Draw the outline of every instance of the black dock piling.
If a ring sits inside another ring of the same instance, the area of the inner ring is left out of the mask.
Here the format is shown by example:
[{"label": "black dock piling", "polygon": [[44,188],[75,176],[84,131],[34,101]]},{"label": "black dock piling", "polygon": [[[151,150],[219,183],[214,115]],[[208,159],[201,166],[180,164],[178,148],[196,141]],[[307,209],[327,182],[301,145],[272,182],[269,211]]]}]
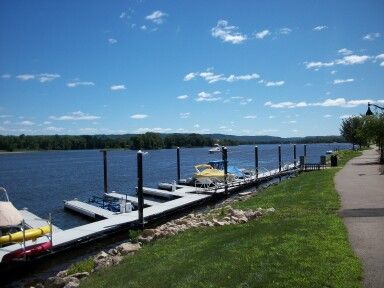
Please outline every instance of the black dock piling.
[{"label": "black dock piling", "polygon": [[282,169],[281,165],[282,161],[281,152],[281,145],[279,145],[278,148],[278,154],[279,168],[279,173],[281,173],[281,167]]},{"label": "black dock piling", "polygon": [[228,183],[227,179],[228,169],[227,152],[227,148],[225,147],[223,147],[222,150],[222,158],[224,166],[224,176],[225,190],[225,194],[229,193],[228,192]]},{"label": "black dock piling", "polygon": [[307,146],[308,145],[304,144],[304,155],[305,159],[307,155]]},{"label": "black dock piling", "polygon": [[296,167],[297,161],[296,148],[296,144],[294,144],[293,147],[293,152],[294,164],[295,169]]},{"label": "black dock piling", "polygon": [[180,147],[177,147],[177,182],[179,185],[180,179]]},{"label": "black dock piling", "polygon": [[143,189],[143,154],[141,150],[140,149],[137,153],[137,186],[138,206],[138,224],[140,229],[143,230],[144,228],[144,221],[143,210],[144,206]]},{"label": "black dock piling", "polygon": [[257,181],[258,178],[259,162],[258,151],[258,146],[255,146],[255,177]]},{"label": "black dock piling", "polygon": [[107,161],[107,150],[101,150],[101,151],[103,154],[103,167],[104,183],[104,193],[108,193],[108,178]]}]

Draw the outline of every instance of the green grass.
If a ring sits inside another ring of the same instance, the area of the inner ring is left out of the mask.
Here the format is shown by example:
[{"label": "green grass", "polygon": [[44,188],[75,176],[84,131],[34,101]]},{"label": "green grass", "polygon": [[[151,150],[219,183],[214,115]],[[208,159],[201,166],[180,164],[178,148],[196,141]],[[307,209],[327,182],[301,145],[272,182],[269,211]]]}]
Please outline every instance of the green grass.
[{"label": "green grass", "polygon": [[[245,224],[210,228],[202,228],[190,230],[170,238],[158,240],[151,244],[147,245],[134,256],[126,258],[121,264],[111,269],[96,273],[82,283],[81,287],[349,287],[362,287],[361,280],[362,271],[360,262],[354,254],[348,242],[344,225],[336,213],[340,205],[339,198],[335,190],[333,182],[334,175],[340,169],[329,169],[318,172],[308,172],[269,188],[249,200],[236,203],[236,207],[241,209],[264,207],[262,208],[274,207],[276,212]],[[359,154],[359,152],[340,152],[340,164]]]},{"label": "green grass", "polygon": [[68,268],[68,270],[67,274],[70,275],[77,273],[86,272],[91,272],[91,270],[95,267],[95,263],[93,259],[92,258],[88,258],[86,259],[81,261],[73,264]]}]

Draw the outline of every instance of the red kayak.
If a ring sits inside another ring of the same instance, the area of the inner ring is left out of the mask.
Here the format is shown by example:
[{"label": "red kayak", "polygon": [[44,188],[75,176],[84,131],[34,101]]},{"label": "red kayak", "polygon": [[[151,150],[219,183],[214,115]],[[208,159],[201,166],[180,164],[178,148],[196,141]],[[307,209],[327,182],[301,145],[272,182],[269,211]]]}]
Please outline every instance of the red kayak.
[{"label": "red kayak", "polygon": [[37,255],[52,248],[52,244],[50,240],[46,242],[29,246],[25,248],[25,250],[22,248],[19,249],[11,252],[7,254],[2,258],[2,262],[9,262],[13,260],[19,260],[25,257],[29,257],[32,256]]}]

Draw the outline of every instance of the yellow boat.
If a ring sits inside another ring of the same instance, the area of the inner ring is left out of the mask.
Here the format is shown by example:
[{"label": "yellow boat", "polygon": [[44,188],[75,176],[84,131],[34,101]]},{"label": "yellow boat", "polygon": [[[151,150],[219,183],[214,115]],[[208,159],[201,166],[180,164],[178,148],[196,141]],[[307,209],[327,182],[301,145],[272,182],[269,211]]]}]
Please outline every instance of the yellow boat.
[{"label": "yellow boat", "polygon": [[51,229],[50,225],[47,225],[42,227],[29,229],[25,230],[25,239],[22,231],[1,236],[0,237],[0,245],[3,245],[8,243],[19,242],[23,242],[24,238],[27,242],[27,240],[36,240],[36,238],[40,237],[47,234],[51,233]]},{"label": "yellow boat", "polygon": [[[223,170],[214,169],[211,165],[205,164],[201,164],[194,166],[197,172],[193,175],[195,179],[202,178],[209,178],[212,180],[221,181],[219,182],[224,182],[225,175]],[[229,174],[227,174],[227,181],[232,182],[234,179],[233,175]]]}]

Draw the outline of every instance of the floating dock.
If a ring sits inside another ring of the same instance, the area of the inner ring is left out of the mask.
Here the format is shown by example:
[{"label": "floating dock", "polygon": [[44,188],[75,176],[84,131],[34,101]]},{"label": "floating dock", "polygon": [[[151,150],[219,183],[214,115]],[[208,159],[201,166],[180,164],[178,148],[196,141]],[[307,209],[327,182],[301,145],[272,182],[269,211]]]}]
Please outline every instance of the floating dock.
[{"label": "floating dock", "polygon": [[[204,188],[191,186],[177,185],[175,191],[166,190],[143,187],[143,194],[164,198],[168,200],[164,202],[158,202],[150,200],[144,200],[145,205],[143,211],[144,219],[146,223],[165,218],[173,213],[181,212],[188,208],[203,204],[215,195],[222,195],[226,192],[230,194],[235,192],[268,180],[286,175],[297,171],[297,167],[292,164],[284,166],[281,170],[277,169],[249,177],[245,179],[238,179],[228,184],[227,189],[224,185]],[[58,252],[75,246],[79,244],[94,240],[103,237],[108,234],[116,232],[120,230],[138,227],[139,221],[139,215],[138,211],[133,211],[125,213],[112,212],[108,210],[75,199],[75,200],[64,201],[65,208],[89,217],[100,220],[95,222],[65,230],[54,227],[52,235],[52,248],[51,252]],[[41,226],[43,220],[30,212],[25,210],[21,210],[29,227]],[[137,197],[112,192],[104,195],[116,199],[125,199],[136,205],[139,203]],[[21,244],[15,244],[0,248],[0,263],[4,255],[21,248]],[[46,242],[45,236],[37,239],[35,242],[27,241],[26,246]],[[162,188],[170,188],[168,184]]]}]

